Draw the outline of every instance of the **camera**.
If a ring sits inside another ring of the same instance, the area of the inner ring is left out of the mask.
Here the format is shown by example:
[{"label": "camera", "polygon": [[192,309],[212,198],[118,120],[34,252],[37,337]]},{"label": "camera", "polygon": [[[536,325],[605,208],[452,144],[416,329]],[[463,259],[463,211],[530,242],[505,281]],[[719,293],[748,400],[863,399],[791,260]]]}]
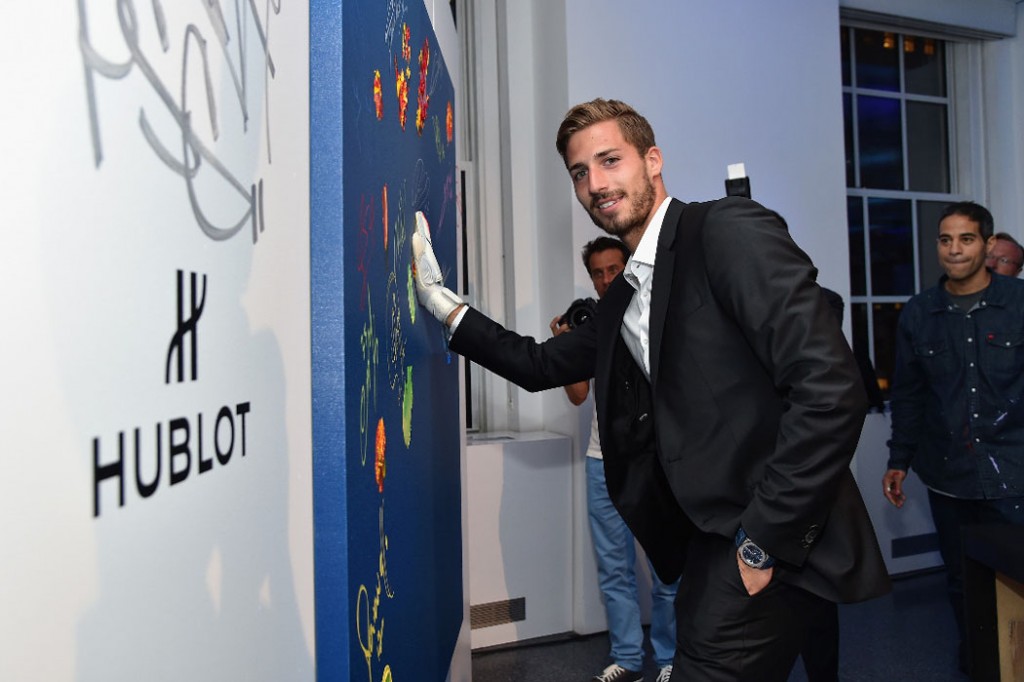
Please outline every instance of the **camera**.
[{"label": "camera", "polygon": [[567,324],[570,329],[574,329],[588,320],[596,312],[597,302],[594,298],[584,298],[574,300],[569,307],[566,312],[558,321],[559,325]]}]

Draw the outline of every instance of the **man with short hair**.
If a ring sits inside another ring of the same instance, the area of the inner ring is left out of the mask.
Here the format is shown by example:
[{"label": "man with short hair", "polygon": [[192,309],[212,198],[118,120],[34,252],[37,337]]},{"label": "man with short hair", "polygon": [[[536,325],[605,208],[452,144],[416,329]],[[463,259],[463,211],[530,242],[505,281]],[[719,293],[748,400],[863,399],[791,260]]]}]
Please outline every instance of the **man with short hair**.
[{"label": "man with short hair", "polygon": [[948,589],[961,638],[960,663],[965,672],[969,661],[964,616],[961,528],[966,524],[995,522],[1024,523],[1024,417],[1019,400],[1024,393],[1024,281],[995,275],[985,267],[986,251],[994,243],[992,215],[984,207],[971,201],[949,205],[940,216],[937,246],[938,259],[946,273],[936,285],[909,299],[900,316],[896,341],[896,365],[891,393],[892,431],[888,469],[883,478],[883,495],[898,508],[906,501],[902,485],[911,467],[928,488],[928,497],[947,573]]},{"label": "man with short hair", "polygon": [[994,240],[990,244],[987,250],[987,255],[985,263],[988,268],[999,274],[1011,277],[1018,277],[1024,265],[1024,247],[1013,237],[1005,232],[999,232],[994,235]]},{"label": "man with short hair", "polygon": [[[599,586],[604,600],[610,646],[611,664],[593,678],[592,682],[640,682],[643,678],[643,634],[635,569],[636,557],[634,537],[611,500],[607,488],[595,406],[585,461],[588,515],[597,566]],[[652,567],[650,640],[655,664],[659,670],[655,682],[669,682],[675,648],[675,618],[673,606],[678,584],[662,584]],[[629,256],[628,249],[620,240],[602,236],[587,243],[582,250],[582,259],[597,295],[601,299],[614,279],[623,271]],[[583,381],[563,387],[573,405],[581,405],[589,395],[590,381]],[[550,328],[555,336],[570,332],[570,327],[560,315],[551,321]]]},{"label": "man with short hair", "polygon": [[623,240],[632,254],[622,275],[612,281],[588,323],[541,343],[508,330],[467,305],[445,286],[430,246],[429,226],[420,212],[411,238],[418,300],[451,334],[449,348],[529,390],[543,390],[593,378],[608,493],[664,582],[681,580],[675,604],[677,641],[670,682],[713,682],[742,679],[775,682],[787,680],[809,628],[834,613],[836,602],[865,600],[885,593],[890,585],[873,528],[849,467],[867,410],[863,384],[851,351],[815,279],[817,271],[786,230],[764,207],[742,196],[689,205],[668,196],[662,176],[663,160],[648,121],[631,107],[616,100],[597,99],[573,107],[564,118],[555,141],[578,200],[600,229]]}]

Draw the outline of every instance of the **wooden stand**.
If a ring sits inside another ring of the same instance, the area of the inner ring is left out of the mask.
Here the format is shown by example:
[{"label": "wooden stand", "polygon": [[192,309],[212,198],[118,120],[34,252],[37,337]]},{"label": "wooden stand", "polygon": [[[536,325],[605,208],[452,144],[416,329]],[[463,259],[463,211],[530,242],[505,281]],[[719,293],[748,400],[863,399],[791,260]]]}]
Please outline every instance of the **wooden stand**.
[{"label": "wooden stand", "polygon": [[976,682],[997,681],[1007,682],[1024,680],[1024,526],[1000,524],[967,527],[964,532],[966,617],[971,654],[971,679]]}]

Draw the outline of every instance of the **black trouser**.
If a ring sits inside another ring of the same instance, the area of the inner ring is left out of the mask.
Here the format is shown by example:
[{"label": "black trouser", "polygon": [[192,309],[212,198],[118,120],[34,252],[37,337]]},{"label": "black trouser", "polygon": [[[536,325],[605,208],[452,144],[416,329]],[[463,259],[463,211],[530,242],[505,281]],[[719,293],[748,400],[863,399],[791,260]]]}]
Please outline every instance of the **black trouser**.
[{"label": "black trouser", "polygon": [[929,490],[929,502],[939,541],[939,547],[947,572],[947,590],[957,624],[960,641],[960,667],[966,671],[968,659],[963,579],[963,555],[962,532],[963,526],[972,524],[1003,523],[1024,524],[1024,498],[1019,497],[987,500],[976,500],[952,497]]},{"label": "black trouser", "polygon": [[801,654],[809,682],[838,682],[839,658],[839,630],[838,607],[835,603],[825,601],[819,621],[808,623]]},{"label": "black trouser", "polygon": [[677,631],[677,649],[673,667],[672,682],[729,682],[742,679],[764,682],[786,682],[811,628],[818,626],[836,613],[835,604],[773,578],[767,588],[752,597],[748,595],[739,574],[734,542],[721,536],[698,534],[691,541],[676,601]]}]

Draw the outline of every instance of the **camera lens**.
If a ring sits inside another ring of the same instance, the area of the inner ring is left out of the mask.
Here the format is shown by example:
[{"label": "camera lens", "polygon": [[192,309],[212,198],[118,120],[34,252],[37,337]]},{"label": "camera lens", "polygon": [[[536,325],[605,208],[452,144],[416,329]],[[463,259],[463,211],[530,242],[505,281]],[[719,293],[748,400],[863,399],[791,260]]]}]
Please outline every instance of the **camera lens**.
[{"label": "camera lens", "polygon": [[566,312],[559,320],[559,324],[567,324],[572,330],[585,323],[593,314],[596,309],[596,301],[591,298],[574,300]]}]

